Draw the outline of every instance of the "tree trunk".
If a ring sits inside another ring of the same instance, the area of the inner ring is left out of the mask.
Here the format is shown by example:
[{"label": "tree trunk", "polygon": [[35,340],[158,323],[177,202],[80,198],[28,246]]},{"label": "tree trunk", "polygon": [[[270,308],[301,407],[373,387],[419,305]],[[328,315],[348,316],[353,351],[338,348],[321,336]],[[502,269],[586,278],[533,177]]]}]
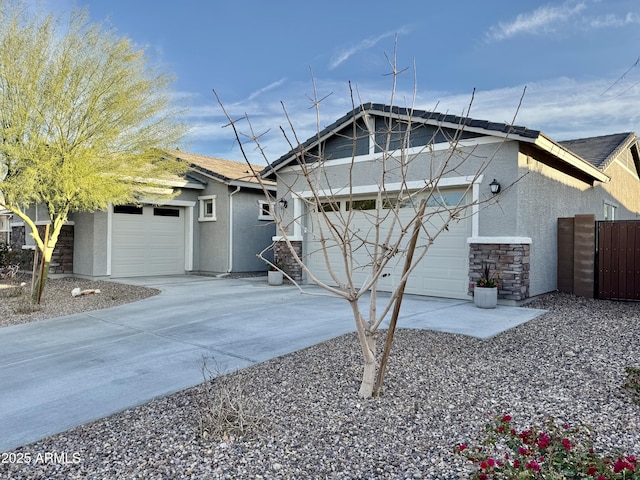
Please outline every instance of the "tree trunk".
[{"label": "tree trunk", "polygon": [[40,304],[41,299],[48,277],[52,255],[52,251],[46,251],[41,257],[41,264],[37,271],[37,276],[34,283],[35,287],[32,293],[32,300],[34,304]]},{"label": "tree trunk", "polygon": [[377,332],[372,332],[366,329],[365,334],[365,345],[362,345],[364,354],[364,361],[362,381],[359,391],[359,396],[363,398],[372,398],[374,386],[376,379],[376,371],[377,367],[376,354],[376,350]]},{"label": "tree trunk", "polygon": [[39,272],[35,282],[35,288],[32,292],[32,303],[40,305],[41,299],[48,276],[51,261],[55,243],[51,245],[49,241],[49,234],[50,226],[47,224],[45,229],[44,246],[41,257],[41,268],[33,270]]}]

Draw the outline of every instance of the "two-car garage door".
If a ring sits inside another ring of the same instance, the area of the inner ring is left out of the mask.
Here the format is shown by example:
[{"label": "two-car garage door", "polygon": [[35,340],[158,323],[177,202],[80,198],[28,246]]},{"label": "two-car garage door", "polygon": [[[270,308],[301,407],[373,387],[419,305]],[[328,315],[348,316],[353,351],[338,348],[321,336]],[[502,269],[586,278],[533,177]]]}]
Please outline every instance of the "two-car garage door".
[{"label": "two-car garage door", "polygon": [[[411,276],[406,287],[406,293],[453,298],[468,299],[468,258],[469,252],[467,240],[471,233],[471,220],[468,215],[461,215],[450,223],[429,248],[428,252]],[[379,216],[375,209],[375,199],[363,199],[342,200],[336,199],[321,208],[340,225],[338,218],[349,218],[351,223],[352,241],[353,281],[356,287],[366,284],[371,271],[373,244],[361,240],[366,239],[374,240],[377,231],[383,239],[391,224],[391,216],[381,223],[379,230],[375,227]],[[321,219],[323,215],[315,215],[312,221],[307,236],[308,267],[323,282],[335,285],[336,281],[331,275],[331,269],[340,280],[345,278],[344,260],[339,248],[332,246],[331,240],[325,243],[329,268],[320,241],[320,232],[324,229],[326,238],[329,231],[326,224]],[[437,198],[431,197],[428,204],[425,228],[432,234],[440,228],[448,216],[445,208],[464,203],[465,190],[453,190],[441,194]],[[405,256],[401,254],[396,256],[383,273],[378,286],[380,290],[391,291],[397,286],[402,275]],[[415,213],[414,205],[408,205],[397,210],[400,222],[406,225]],[[417,256],[422,246],[429,243],[424,231],[419,238]],[[398,230],[397,223],[393,229]]]},{"label": "two-car garage door", "polygon": [[146,205],[140,206],[126,205],[114,207],[112,221],[111,266],[111,277],[118,277],[179,274],[185,273],[185,213],[183,208],[171,206],[158,206]]}]

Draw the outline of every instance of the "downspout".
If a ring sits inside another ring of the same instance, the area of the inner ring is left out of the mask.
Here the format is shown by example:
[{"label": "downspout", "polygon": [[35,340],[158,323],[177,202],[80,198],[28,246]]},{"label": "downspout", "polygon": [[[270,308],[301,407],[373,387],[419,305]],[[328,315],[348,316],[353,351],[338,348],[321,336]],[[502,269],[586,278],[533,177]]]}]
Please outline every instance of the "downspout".
[{"label": "downspout", "polygon": [[233,196],[240,191],[241,187],[237,186],[235,191],[232,192],[229,196],[229,250],[228,267],[227,271],[225,275],[229,275],[232,271],[233,265]]}]

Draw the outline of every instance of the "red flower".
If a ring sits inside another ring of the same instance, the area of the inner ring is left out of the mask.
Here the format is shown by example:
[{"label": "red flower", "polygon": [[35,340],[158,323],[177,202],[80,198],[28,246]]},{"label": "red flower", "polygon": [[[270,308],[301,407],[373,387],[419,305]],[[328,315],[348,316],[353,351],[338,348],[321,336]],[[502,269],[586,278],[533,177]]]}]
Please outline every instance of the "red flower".
[{"label": "red flower", "polygon": [[597,468],[594,466],[589,466],[587,471],[587,475],[591,475],[592,476],[596,474],[597,472]]},{"label": "red flower", "polygon": [[566,450],[566,451],[570,451],[572,447],[570,440],[566,439],[568,438],[563,438],[561,442]]},{"label": "red flower", "polygon": [[513,467],[517,469],[518,468],[520,467],[520,461],[517,459],[516,458],[513,462]]},{"label": "red flower", "polygon": [[488,463],[486,461],[482,461],[480,464],[480,469],[485,470],[488,468]]},{"label": "red flower", "polygon": [[615,462],[614,467],[614,473],[618,473],[627,468],[631,465],[625,461],[621,458],[620,458]]},{"label": "red flower", "polygon": [[502,417],[502,422],[509,422],[513,419],[512,418],[510,415],[506,414]]},{"label": "red flower", "polygon": [[551,440],[550,436],[544,432],[540,432],[538,442],[537,444],[539,449],[543,450],[550,444]]},{"label": "red flower", "polygon": [[459,445],[459,451],[461,451],[461,452],[465,450],[466,448],[467,450],[467,445],[463,443]]},{"label": "red flower", "polygon": [[489,467],[494,467],[495,465],[495,460],[492,458],[488,458],[487,461]]},{"label": "red flower", "polygon": [[529,450],[527,448],[523,447],[518,447],[518,452],[520,455],[527,456],[529,454]]},{"label": "red flower", "polygon": [[528,462],[527,461],[526,468],[530,470],[536,471],[536,472],[540,470],[540,465],[534,460],[532,460]]}]

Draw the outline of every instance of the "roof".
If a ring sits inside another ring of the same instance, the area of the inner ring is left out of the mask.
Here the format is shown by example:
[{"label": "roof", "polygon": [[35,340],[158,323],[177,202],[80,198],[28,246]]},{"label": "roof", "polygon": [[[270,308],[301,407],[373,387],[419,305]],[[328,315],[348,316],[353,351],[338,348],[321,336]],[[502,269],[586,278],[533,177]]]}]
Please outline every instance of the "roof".
[{"label": "roof", "polygon": [[558,142],[563,146],[572,151],[598,168],[602,170],[606,168],[613,159],[624,149],[637,140],[636,134],[632,132],[621,133]]},{"label": "roof", "polygon": [[268,177],[295,160],[297,152],[313,147],[338,131],[346,125],[365,115],[374,115],[385,116],[391,114],[401,117],[411,118],[413,122],[420,121],[427,125],[434,125],[456,129],[463,128],[467,131],[488,135],[497,136],[531,144],[537,148],[553,155],[571,168],[581,172],[593,180],[605,182],[610,179],[593,164],[587,161],[570,149],[553,140],[540,131],[502,122],[496,122],[403,107],[398,107],[375,103],[366,103],[354,109],[325,128],[318,134],[311,137],[297,148],[288,152],[263,170],[260,175],[264,178]]},{"label": "roof", "polygon": [[[175,151],[170,153],[177,158],[190,164],[196,171],[225,183],[230,184],[247,184],[246,186],[254,185],[254,187],[259,187],[260,182],[255,174],[251,172],[251,167],[258,175],[263,167],[256,165],[250,165],[245,162],[240,162],[228,160],[197,154],[179,151]],[[273,186],[276,183],[266,180],[263,181],[269,186]]]}]

